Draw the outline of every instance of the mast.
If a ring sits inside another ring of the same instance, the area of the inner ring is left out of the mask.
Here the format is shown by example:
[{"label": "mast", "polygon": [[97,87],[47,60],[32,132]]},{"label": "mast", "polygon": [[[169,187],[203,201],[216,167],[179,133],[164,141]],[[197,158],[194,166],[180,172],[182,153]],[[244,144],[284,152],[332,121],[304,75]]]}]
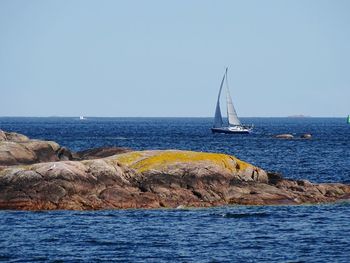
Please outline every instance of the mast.
[{"label": "mast", "polygon": [[227,115],[229,126],[234,126],[241,125],[241,124],[240,120],[239,120],[235,109],[233,105],[232,100],[229,89],[228,82],[227,74],[228,68],[226,68],[225,77],[226,75],[226,95],[227,111]]},{"label": "mast", "polygon": [[214,128],[218,128],[223,126],[222,115],[221,116],[220,102],[220,98],[222,89],[226,75],[226,73],[225,73],[221,82],[221,83],[218,95],[216,107],[214,120],[214,124],[213,126]]}]

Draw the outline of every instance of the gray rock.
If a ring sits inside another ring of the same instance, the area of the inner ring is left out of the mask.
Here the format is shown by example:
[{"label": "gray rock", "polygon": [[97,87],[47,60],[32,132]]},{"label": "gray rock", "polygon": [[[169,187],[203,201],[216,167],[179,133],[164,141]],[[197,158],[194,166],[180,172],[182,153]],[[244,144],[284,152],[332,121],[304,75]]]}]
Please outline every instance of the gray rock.
[{"label": "gray rock", "polygon": [[304,139],[311,139],[312,137],[312,135],[308,133],[301,135],[301,138]]},{"label": "gray rock", "polygon": [[46,162],[72,159],[72,155],[68,149],[61,147],[56,143],[51,141],[31,140],[28,137],[21,134],[10,132],[5,132],[0,130],[0,166],[4,166],[24,164],[30,164],[42,162]]},{"label": "gray rock", "polygon": [[12,132],[7,132],[0,130],[0,141],[5,141],[20,142],[24,142],[29,141],[29,138],[26,136],[18,133]]},{"label": "gray rock", "polygon": [[292,139],[295,137],[291,134],[278,134],[280,135],[275,135],[275,138],[286,139]]}]

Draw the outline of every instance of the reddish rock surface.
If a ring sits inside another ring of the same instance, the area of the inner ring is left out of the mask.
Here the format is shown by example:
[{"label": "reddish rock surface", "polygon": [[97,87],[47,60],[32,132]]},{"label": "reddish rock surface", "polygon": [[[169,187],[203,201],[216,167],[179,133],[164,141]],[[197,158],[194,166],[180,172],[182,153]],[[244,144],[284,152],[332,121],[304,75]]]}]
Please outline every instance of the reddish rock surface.
[{"label": "reddish rock surface", "polygon": [[278,174],[268,173],[261,169],[225,154],[207,153],[186,151],[168,150],[166,151],[136,151],[119,154],[104,158],[78,161],[60,161],[40,163],[28,165],[14,165],[0,168],[0,209],[44,210],[63,209],[86,210],[128,208],[193,207],[203,207],[238,204],[249,205],[284,204],[298,204],[331,202],[350,198],[350,186],[342,184],[314,184],[304,180],[290,180],[284,179]]},{"label": "reddish rock surface", "polygon": [[132,151],[131,149],[123,147],[116,147],[112,146],[114,147],[102,147],[80,151],[74,154],[74,159],[84,160],[89,159],[93,159],[102,158],[114,155],[128,152]]}]

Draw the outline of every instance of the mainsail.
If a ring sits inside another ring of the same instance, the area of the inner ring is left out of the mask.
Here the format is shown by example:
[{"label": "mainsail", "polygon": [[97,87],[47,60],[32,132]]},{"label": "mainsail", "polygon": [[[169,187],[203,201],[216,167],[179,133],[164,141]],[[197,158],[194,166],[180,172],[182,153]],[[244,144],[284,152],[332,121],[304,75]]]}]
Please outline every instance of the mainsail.
[{"label": "mainsail", "polygon": [[235,109],[233,105],[231,96],[229,91],[227,75],[227,68],[225,73],[226,77],[226,96],[227,108],[227,112],[228,122],[230,126],[241,125],[240,121],[239,120]]},{"label": "mainsail", "polygon": [[225,73],[222,80],[219,91],[216,107],[215,113],[214,126],[212,127],[218,128],[223,126],[223,122],[221,113],[220,104],[220,98],[222,89],[224,82],[226,74],[227,73]]}]

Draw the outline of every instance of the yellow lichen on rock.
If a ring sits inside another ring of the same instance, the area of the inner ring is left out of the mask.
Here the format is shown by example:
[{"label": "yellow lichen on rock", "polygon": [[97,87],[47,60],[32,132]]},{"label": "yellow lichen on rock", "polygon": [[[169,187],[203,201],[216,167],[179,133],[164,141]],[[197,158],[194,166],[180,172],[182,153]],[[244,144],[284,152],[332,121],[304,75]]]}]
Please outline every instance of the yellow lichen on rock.
[{"label": "yellow lichen on rock", "polygon": [[120,154],[116,156],[112,156],[113,158],[114,159],[118,161],[122,164],[126,166],[129,166],[133,164],[142,158],[143,158],[143,152],[137,151],[132,151],[134,152],[123,153],[125,154]]},{"label": "yellow lichen on rock", "polygon": [[187,163],[204,162],[216,165],[226,169],[232,172],[239,170],[244,170],[251,165],[240,160],[232,156],[224,154],[216,153],[197,152],[189,151],[167,150],[163,151],[159,150],[160,151],[146,151],[132,152],[118,155],[113,157],[122,164],[125,165],[142,173],[151,170],[160,170],[170,166],[183,163]]}]

